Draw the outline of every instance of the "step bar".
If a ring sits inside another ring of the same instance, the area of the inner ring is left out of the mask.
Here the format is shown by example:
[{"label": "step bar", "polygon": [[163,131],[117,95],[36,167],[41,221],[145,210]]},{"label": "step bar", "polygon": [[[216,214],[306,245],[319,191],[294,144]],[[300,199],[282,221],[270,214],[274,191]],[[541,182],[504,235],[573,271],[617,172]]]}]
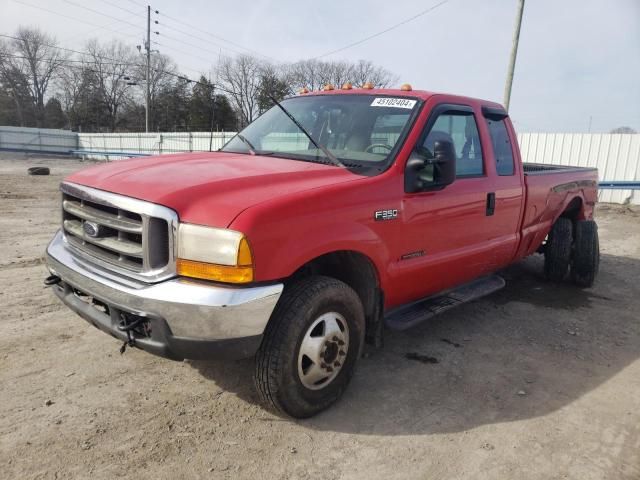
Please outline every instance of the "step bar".
[{"label": "step bar", "polygon": [[400,331],[408,329],[450,309],[477,299],[495,292],[503,288],[506,283],[504,279],[497,275],[492,275],[480,278],[456,288],[389,311],[385,316],[385,324],[389,329]]}]

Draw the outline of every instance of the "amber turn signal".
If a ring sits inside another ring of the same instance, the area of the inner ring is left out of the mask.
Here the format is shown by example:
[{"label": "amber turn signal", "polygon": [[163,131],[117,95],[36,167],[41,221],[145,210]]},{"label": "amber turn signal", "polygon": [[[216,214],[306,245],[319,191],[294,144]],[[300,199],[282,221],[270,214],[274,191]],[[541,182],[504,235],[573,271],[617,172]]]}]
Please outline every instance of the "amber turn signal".
[{"label": "amber turn signal", "polygon": [[232,266],[220,265],[182,259],[178,259],[176,265],[176,273],[181,276],[227,283],[249,283],[253,281],[254,277],[253,266]]},{"label": "amber turn signal", "polygon": [[237,266],[242,267],[251,267],[253,263],[252,253],[248,242],[245,236],[241,238],[238,249],[237,262]]}]

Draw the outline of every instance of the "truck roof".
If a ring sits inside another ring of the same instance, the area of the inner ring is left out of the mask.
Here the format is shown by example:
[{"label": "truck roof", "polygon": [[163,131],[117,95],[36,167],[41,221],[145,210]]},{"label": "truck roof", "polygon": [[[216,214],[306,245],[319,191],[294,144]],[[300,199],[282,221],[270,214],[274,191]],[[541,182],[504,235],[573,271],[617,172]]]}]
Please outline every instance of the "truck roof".
[{"label": "truck roof", "polygon": [[339,95],[343,94],[352,95],[379,95],[412,98],[416,98],[425,101],[434,96],[438,96],[447,97],[442,100],[449,102],[470,104],[481,103],[479,104],[495,107],[504,108],[501,104],[496,102],[470,97],[445,93],[422,90],[410,90],[379,88],[370,89],[353,87],[355,88],[347,89],[336,88],[329,90],[310,91],[306,93],[299,93],[297,96],[330,95]]}]

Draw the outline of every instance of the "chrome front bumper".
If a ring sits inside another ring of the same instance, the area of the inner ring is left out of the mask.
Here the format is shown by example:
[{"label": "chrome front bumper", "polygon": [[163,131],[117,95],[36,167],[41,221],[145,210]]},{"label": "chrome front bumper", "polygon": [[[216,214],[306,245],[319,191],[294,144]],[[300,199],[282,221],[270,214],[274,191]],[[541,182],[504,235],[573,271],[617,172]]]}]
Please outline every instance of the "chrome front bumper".
[{"label": "chrome front bumper", "polygon": [[[252,355],[259,346],[263,332],[283,289],[282,283],[255,287],[237,287],[217,285],[209,282],[176,278],[153,284],[148,284],[129,279],[97,267],[70,253],[60,230],[49,245],[46,254],[47,265],[51,273],[61,278],[61,282],[53,288],[56,295],[68,306],[97,327],[122,340],[127,340],[127,334],[117,328],[122,314],[148,318],[152,328],[150,338],[136,338],[136,345],[155,354],[177,359],[184,358],[243,357]],[[240,351],[234,354],[235,345]]]}]

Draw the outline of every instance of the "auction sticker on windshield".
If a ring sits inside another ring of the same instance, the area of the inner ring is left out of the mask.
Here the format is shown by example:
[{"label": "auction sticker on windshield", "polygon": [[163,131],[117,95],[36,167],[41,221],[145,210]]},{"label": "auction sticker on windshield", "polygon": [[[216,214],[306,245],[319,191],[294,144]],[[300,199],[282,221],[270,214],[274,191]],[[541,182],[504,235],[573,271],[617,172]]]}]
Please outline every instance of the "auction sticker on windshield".
[{"label": "auction sticker on windshield", "polygon": [[371,106],[384,107],[404,108],[408,109],[412,109],[418,101],[404,98],[399,98],[381,97],[379,98],[375,98],[371,104]]}]

